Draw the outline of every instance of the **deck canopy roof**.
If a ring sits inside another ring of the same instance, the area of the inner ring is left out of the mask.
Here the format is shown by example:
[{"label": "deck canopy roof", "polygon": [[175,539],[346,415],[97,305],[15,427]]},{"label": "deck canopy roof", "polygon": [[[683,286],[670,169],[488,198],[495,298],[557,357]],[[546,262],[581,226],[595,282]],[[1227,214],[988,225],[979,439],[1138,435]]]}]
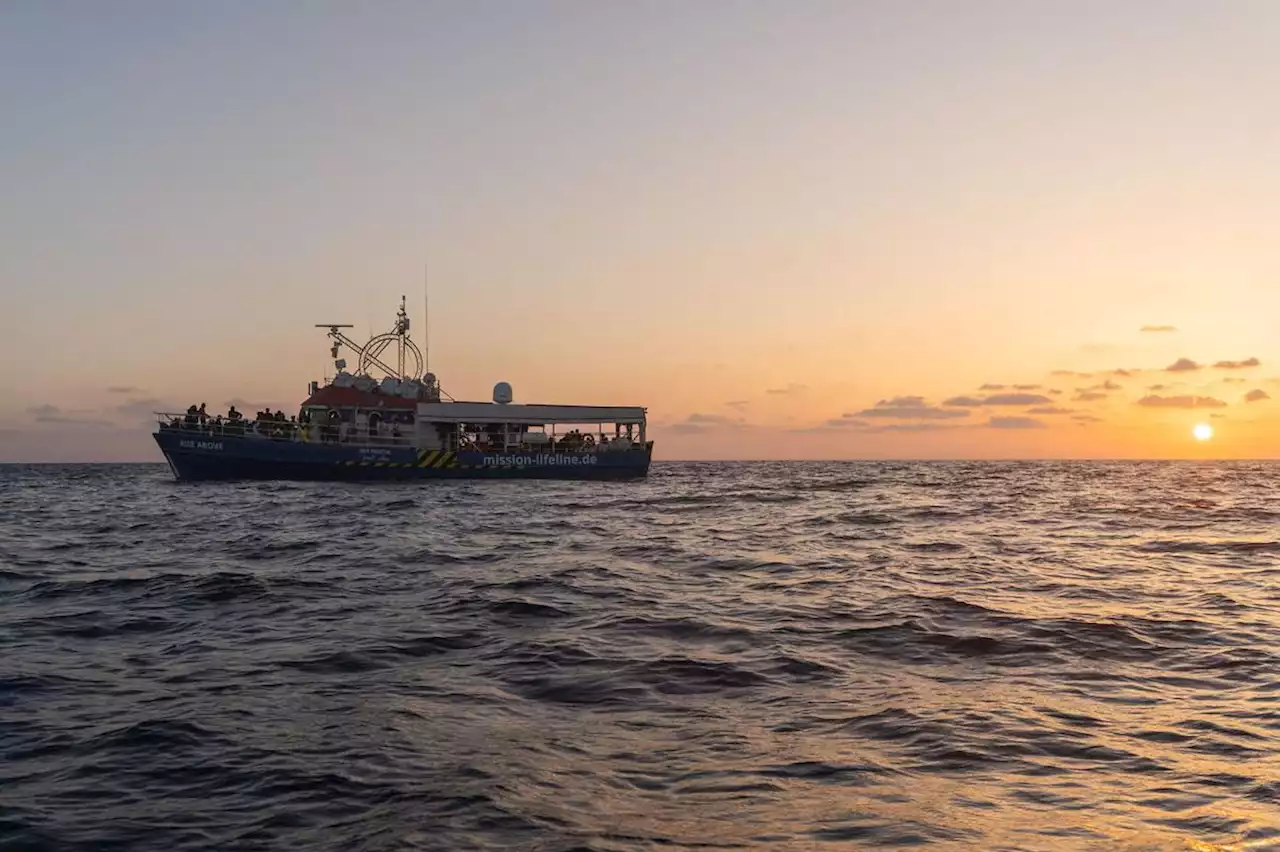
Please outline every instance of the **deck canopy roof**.
[{"label": "deck canopy roof", "polygon": [[420,403],[417,407],[417,419],[451,423],[491,422],[526,425],[614,423],[619,424],[641,424],[645,422],[645,408],[633,406],[589,406],[569,405],[501,404],[486,402],[442,402],[438,403]]}]

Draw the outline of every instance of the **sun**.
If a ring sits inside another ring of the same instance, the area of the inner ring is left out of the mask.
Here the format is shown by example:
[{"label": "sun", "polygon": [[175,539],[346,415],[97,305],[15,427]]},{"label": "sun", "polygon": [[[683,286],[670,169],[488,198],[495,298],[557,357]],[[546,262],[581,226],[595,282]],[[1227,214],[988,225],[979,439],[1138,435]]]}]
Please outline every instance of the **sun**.
[{"label": "sun", "polygon": [[1195,439],[1201,441],[1206,441],[1213,437],[1214,431],[1210,424],[1201,423],[1194,426],[1192,432]]}]

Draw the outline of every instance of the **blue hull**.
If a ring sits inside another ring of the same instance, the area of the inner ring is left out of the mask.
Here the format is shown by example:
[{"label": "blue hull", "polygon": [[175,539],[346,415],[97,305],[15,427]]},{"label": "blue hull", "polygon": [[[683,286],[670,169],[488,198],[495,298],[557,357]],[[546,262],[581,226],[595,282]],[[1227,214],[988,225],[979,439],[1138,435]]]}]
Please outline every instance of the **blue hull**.
[{"label": "blue hull", "polygon": [[221,480],[394,481],[438,479],[511,479],[610,480],[642,478],[648,474],[652,445],[635,449],[592,453],[507,453],[427,451],[408,447],[371,447],[221,435],[178,429],[163,429],[153,434],[176,479],[184,481]]}]

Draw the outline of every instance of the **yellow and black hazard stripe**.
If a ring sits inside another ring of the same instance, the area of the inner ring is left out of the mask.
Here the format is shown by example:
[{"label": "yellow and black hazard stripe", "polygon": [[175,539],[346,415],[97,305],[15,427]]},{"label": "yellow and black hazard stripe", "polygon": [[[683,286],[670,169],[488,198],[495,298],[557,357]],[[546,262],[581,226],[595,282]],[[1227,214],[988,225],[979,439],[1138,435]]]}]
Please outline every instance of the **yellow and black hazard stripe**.
[{"label": "yellow and black hazard stripe", "polygon": [[439,469],[456,467],[457,452],[438,450],[423,450],[418,453],[417,461],[412,466],[423,468],[432,468]]},{"label": "yellow and black hazard stripe", "polygon": [[459,467],[456,452],[437,450],[420,450],[415,461],[397,462],[381,460],[359,459],[346,460],[335,462],[340,466],[351,466],[397,468],[424,468],[443,469]]}]

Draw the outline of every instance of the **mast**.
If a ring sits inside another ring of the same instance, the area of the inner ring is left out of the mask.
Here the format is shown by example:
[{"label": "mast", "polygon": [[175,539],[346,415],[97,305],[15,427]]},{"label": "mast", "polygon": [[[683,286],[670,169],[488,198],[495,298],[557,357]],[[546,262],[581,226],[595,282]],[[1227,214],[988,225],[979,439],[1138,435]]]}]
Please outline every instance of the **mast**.
[{"label": "mast", "polygon": [[398,361],[397,378],[401,379],[405,379],[405,345],[409,332],[409,323],[406,308],[406,297],[402,294],[402,302],[400,310],[400,315],[403,319],[399,322],[397,331],[401,337],[397,348],[398,352]]}]

